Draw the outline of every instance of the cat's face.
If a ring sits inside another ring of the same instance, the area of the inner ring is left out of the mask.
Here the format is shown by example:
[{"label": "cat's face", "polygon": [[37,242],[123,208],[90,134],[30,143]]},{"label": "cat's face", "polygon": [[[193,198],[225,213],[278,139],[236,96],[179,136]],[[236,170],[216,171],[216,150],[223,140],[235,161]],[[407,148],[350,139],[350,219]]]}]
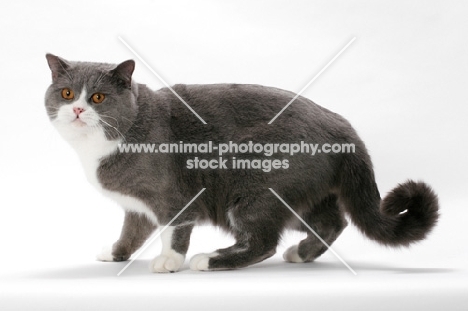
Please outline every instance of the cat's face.
[{"label": "cat's face", "polygon": [[52,73],[52,83],[46,92],[45,103],[46,109],[51,121],[60,133],[68,140],[83,138],[90,134],[101,133],[109,140],[121,139],[133,123],[137,115],[136,96],[136,87],[132,87],[132,75],[135,65],[134,61],[130,60],[117,65],[97,63],[69,62],[48,53],[46,57]]}]

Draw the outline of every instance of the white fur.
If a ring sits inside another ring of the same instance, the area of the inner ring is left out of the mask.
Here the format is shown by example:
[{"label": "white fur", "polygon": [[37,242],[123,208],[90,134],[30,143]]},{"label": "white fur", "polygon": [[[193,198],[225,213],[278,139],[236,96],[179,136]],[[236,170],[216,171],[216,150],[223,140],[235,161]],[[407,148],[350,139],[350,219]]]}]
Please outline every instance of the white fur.
[{"label": "white fur", "polygon": [[181,267],[185,259],[185,255],[178,253],[171,248],[173,234],[175,227],[170,226],[161,234],[162,244],[162,251],[160,255],[153,259],[150,265],[150,271],[160,273],[174,272],[178,271]]},{"label": "white fur", "polygon": [[[130,196],[104,189],[97,178],[97,168],[99,167],[100,159],[113,153],[117,152],[118,146],[122,140],[107,140],[103,129],[99,122],[100,118],[96,111],[91,106],[86,103],[87,93],[84,88],[80,95],[79,99],[70,104],[61,106],[58,112],[57,117],[52,123],[58,131],[71,145],[77,152],[83,166],[88,181],[98,189],[101,193],[110,198],[127,210],[145,214],[153,223],[157,224],[157,217],[145,203],[138,199]],[[73,110],[74,107],[85,109],[81,114],[78,120]]]},{"label": "white fur", "polygon": [[219,253],[215,252],[211,253],[204,253],[195,255],[190,261],[190,268],[191,270],[200,271],[208,271],[209,269],[209,259],[215,257],[219,255]]},{"label": "white fur", "polygon": [[301,263],[305,261],[299,256],[298,251],[298,245],[295,245],[290,247],[284,252],[283,257],[285,261],[295,263]]},{"label": "white fur", "polygon": [[112,246],[104,246],[99,254],[96,255],[96,259],[100,261],[111,262],[113,261],[112,250]]},{"label": "white fur", "polygon": [[238,229],[236,222],[236,220],[232,212],[233,211],[228,211],[227,214],[230,226],[234,229]]}]

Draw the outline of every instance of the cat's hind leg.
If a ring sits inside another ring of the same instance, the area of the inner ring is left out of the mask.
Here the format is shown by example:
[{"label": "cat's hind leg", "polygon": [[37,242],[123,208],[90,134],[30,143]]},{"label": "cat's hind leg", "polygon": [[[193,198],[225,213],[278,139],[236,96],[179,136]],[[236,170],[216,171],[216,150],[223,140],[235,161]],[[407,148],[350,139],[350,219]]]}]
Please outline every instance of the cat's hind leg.
[{"label": "cat's hind leg", "polygon": [[276,199],[270,200],[263,198],[243,203],[242,202],[228,211],[228,216],[230,223],[230,230],[234,235],[236,239],[236,243],[232,246],[227,248],[221,249],[209,254],[199,254],[193,257],[190,262],[190,268],[193,270],[225,270],[241,268],[260,262],[270,257],[275,254],[277,246],[283,226],[283,223],[287,216],[288,210],[283,207]]},{"label": "cat's hind leg", "polygon": [[279,236],[275,231],[268,234],[264,231],[262,232],[256,232],[261,236],[251,236],[239,239],[233,246],[224,249],[220,249],[212,253],[195,255],[190,262],[190,268],[193,270],[207,271],[208,270],[226,270],[242,268],[262,261],[270,257],[275,254]]},{"label": "cat's hind leg", "polygon": [[[321,203],[313,207],[313,209],[308,212],[303,214],[303,219],[321,238],[324,241],[330,246],[342,232],[347,225],[347,221],[344,216],[343,212],[338,207],[336,196],[332,195],[323,200]],[[301,223],[300,231],[307,231],[307,237],[298,244],[288,248],[283,255],[284,260],[288,262],[293,262],[297,263],[302,262],[309,262],[313,261],[324,253],[328,248],[321,240],[317,238],[315,234],[310,231],[311,230]]]}]

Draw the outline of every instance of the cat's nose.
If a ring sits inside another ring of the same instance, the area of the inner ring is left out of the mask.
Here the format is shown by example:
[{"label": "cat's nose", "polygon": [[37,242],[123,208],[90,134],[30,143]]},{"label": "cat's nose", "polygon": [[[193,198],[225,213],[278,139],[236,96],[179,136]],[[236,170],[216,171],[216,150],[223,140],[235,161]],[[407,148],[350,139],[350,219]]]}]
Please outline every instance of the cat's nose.
[{"label": "cat's nose", "polygon": [[76,115],[77,116],[79,116],[83,111],[84,113],[84,108],[74,107],[73,106],[73,110]]}]

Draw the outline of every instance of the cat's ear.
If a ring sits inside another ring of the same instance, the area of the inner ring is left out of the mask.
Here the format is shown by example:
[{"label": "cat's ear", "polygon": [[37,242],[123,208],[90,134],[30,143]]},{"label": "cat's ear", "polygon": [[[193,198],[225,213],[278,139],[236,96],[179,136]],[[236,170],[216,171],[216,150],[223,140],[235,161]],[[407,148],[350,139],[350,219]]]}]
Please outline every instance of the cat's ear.
[{"label": "cat's ear", "polygon": [[55,82],[58,77],[67,73],[68,68],[69,69],[70,65],[67,61],[59,57],[49,53],[45,55],[52,74],[52,80]]},{"label": "cat's ear", "polygon": [[116,68],[111,71],[114,77],[118,78],[119,79],[124,83],[127,88],[131,88],[132,76],[133,72],[135,68],[135,64],[134,60],[128,60],[119,64]]}]

